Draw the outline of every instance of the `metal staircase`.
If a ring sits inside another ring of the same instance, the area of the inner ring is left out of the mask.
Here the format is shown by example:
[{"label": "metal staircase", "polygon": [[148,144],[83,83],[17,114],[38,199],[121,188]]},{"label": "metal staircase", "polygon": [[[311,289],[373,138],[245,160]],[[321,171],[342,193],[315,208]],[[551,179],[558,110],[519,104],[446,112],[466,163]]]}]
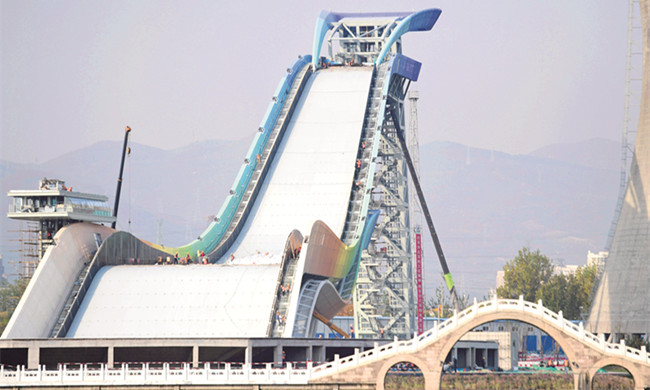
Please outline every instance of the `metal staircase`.
[{"label": "metal staircase", "polygon": [[97,271],[92,269],[94,264],[92,254],[85,246],[84,248],[84,265],[76,279],[56,322],[55,323],[50,333],[50,338],[63,337],[68,328],[70,324],[68,318],[74,306],[80,306],[80,300],[76,298],[79,296],[83,297],[90,284],[87,280],[89,275],[91,279]]},{"label": "metal staircase", "polygon": [[349,245],[359,238],[362,230],[362,223],[365,219],[365,214],[362,214],[363,201],[365,196],[371,192],[372,180],[368,181],[369,167],[372,157],[373,144],[377,138],[376,135],[377,119],[382,104],[384,100],[382,96],[384,84],[384,78],[387,66],[384,64],[374,71],[369,94],[362,134],[360,141],[357,157],[361,163],[360,168],[356,170],[348,208],[348,212],[345,226],[341,237],[343,242]]},{"label": "metal staircase", "polygon": [[[293,293],[294,287],[300,288],[299,284],[296,286],[295,279],[295,273],[298,261],[298,257],[294,257],[293,254],[289,254],[285,259],[278,285],[276,287],[276,299],[272,316],[271,324],[272,328],[270,333],[271,337],[280,337],[284,334],[290,301],[291,294]],[[280,286],[289,286],[289,290],[283,294]]]},{"label": "metal staircase", "polygon": [[[404,128],[404,97],[408,89],[409,81],[395,70],[395,66],[391,65],[381,77],[383,84],[381,99],[377,108],[382,117],[376,119],[374,145],[377,154],[373,156],[374,169],[372,173],[369,198],[368,208],[381,210],[367,250],[362,252],[354,291],[355,331],[358,338],[378,337],[381,333],[389,337],[410,338],[413,325],[413,311],[410,245],[408,190],[408,175],[404,156],[398,142],[396,126],[390,113],[396,110],[400,128]],[[393,57],[389,63],[393,65],[396,57]],[[389,320],[380,319],[383,315]],[[407,61],[402,56],[400,60]]]},{"label": "metal staircase", "polygon": [[306,82],[311,74],[310,65],[307,64],[300,70],[289,91],[286,97],[285,102],[278,116],[266,142],[260,157],[260,161],[256,166],[248,183],[244,193],[231,221],[218,246],[209,255],[211,259],[216,260],[225,255],[227,250],[234,241],[242,227],[242,223],[248,214],[272,161],[286,127],[288,123],[285,119],[289,118],[295,107]]},{"label": "metal staircase", "polygon": [[[367,212],[364,208],[364,204],[368,205],[370,200],[366,202],[365,199],[370,197],[373,190],[374,177],[370,177],[370,162],[377,157],[373,156],[374,144],[380,137],[380,129],[377,128],[379,115],[382,107],[385,103],[385,97],[383,93],[386,72],[388,67],[387,62],[375,69],[371,83],[362,134],[357,157],[361,163],[361,167],[356,170],[351,193],[346,222],[341,238],[345,244],[351,245],[360,238],[364,225]],[[356,263],[351,273],[347,275],[339,284],[339,291],[342,299],[350,299],[356,280]]]},{"label": "metal staircase", "polygon": [[303,284],[300,294],[299,303],[295,315],[295,322],[292,337],[308,337],[309,326],[313,313],[313,309],[319,290],[322,280],[309,280]]}]

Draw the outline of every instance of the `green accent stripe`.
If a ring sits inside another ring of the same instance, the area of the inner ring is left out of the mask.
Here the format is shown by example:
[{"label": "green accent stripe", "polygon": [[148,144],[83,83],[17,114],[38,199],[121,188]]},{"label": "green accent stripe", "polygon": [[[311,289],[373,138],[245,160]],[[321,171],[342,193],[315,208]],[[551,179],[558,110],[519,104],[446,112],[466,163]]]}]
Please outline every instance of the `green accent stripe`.
[{"label": "green accent stripe", "polygon": [[444,275],[444,278],[448,288],[448,290],[452,290],[454,286],[454,284],[451,273],[448,273]]}]

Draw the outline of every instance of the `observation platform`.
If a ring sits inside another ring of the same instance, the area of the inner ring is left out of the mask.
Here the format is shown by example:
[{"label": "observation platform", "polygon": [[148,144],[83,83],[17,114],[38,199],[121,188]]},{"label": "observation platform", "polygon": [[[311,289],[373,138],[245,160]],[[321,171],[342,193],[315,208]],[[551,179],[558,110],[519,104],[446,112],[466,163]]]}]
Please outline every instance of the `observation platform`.
[{"label": "observation platform", "polygon": [[[86,222],[101,224],[111,224],[116,220],[108,203],[108,196],[74,191],[72,187],[66,187],[64,180],[43,178],[39,182],[38,189],[30,190],[10,190],[7,195],[11,198],[7,217],[14,220],[35,222],[39,225],[34,229],[28,229],[30,234],[29,239],[37,248],[37,254],[39,262],[43,257],[48,247],[54,244],[54,236],[62,228],[73,223]],[[99,247],[102,242],[99,238],[95,246]],[[31,276],[34,270],[30,270],[27,276]]]},{"label": "observation platform", "polygon": [[[12,203],[9,207],[7,217],[12,219],[36,221],[68,221],[64,224],[77,222],[112,223],[116,219],[112,215],[107,196],[73,191],[73,187],[66,187],[64,181],[56,179],[41,179],[39,183],[39,188],[35,190],[10,190],[7,195],[12,199]],[[52,235],[57,230],[49,231]]]}]

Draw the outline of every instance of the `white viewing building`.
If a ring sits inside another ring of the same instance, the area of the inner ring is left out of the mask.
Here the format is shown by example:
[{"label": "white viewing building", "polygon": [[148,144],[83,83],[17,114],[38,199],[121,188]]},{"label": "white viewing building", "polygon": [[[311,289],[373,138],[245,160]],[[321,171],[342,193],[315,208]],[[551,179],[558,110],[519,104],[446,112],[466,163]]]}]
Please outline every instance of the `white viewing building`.
[{"label": "white viewing building", "polygon": [[32,221],[38,222],[38,250],[40,260],[49,245],[53,243],[53,237],[58,230],[65,226],[76,222],[111,223],[115,220],[108,202],[108,196],[73,191],[73,187],[66,187],[64,181],[57,179],[41,179],[37,190],[10,190],[7,195],[12,198],[7,217],[15,220]]}]

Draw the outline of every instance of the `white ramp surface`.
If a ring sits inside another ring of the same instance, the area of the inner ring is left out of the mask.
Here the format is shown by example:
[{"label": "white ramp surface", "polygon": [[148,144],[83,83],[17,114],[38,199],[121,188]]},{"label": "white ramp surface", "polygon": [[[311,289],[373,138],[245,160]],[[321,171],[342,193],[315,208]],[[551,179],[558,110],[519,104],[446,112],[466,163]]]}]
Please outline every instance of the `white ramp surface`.
[{"label": "white ramp surface", "polygon": [[345,223],[351,188],[356,167],[356,160],[372,75],[372,67],[341,67],[320,71],[311,76],[298,103],[264,184],[241,234],[227,255],[234,251],[235,262],[260,252],[280,253],[283,249],[288,236],[293,229],[297,229],[308,235],[314,221],[321,219],[337,234],[341,234]]},{"label": "white ramp surface", "polygon": [[266,337],[280,265],[187,265],[131,266],[104,266],[96,275],[66,337],[79,338],[213,337]]},{"label": "white ramp surface", "polygon": [[[267,176],[249,216],[239,236],[224,258],[229,265],[215,265],[115,266],[102,268],[95,277],[67,335],[76,338],[196,337],[266,337],[274,300],[282,253],[288,236],[295,228],[308,235],[315,220],[322,220],[337,234],[341,234],[345,223],[372,74],[372,67],[343,67],[320,71],[311,76],[297,105]],[[235,256],[234,261],[229,260],[232,252]]]}]

